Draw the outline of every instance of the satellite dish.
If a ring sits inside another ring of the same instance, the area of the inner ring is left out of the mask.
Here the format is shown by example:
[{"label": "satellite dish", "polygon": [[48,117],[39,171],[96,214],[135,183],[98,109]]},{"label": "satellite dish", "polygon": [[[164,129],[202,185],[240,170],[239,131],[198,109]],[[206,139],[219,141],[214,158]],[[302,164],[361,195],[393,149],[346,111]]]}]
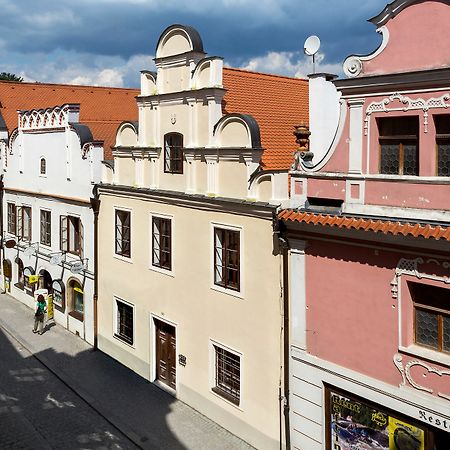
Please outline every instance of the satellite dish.
[{"label": "satellite dish", "polygon": [[318,51],[320,47],[320,40],[318,36],[312,35],[307,38],[304,44],[304,53],[309,56],[314,56]]}]

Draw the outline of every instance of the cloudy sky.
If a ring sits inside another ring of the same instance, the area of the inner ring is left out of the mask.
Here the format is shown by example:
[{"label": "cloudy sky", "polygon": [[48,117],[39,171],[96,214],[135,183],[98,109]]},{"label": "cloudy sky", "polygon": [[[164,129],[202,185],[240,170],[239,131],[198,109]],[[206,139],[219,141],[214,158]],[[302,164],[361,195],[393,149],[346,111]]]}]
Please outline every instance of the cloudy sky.
[{"label": "cloudy sky", "polygon": [[376,34],[374,26],[365,20],[381,12],[388,0],[77,0],[0,0],[0,71],[12,72],[32,81],[136,87],[139,83],[139,70],[154,68],[153,59],[157,40],[162,31],[171,24],[178,23],[194,26],[202,37],[205,50],[208,54],[224,56],[226,65],[237,67],[292,76],[303,76],[311,71],[310,59],[303,54],[303,41],[311,34],[317,34],[322,42],[319,58],[321,70],[341,74],[341,63],[348,54],[364,54],[373,51],[380,43],[380,36]]}]

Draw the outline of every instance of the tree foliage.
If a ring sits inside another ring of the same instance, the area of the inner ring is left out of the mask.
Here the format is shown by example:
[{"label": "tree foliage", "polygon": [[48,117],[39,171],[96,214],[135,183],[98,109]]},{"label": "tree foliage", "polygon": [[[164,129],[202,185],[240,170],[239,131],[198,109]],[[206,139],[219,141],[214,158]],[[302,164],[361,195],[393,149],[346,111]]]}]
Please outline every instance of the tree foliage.
[{"label": "tree foliage", "polygon": [[7,81],[23,82],[23,78],[12,73],[6,72],[0,72],[0,80]]}]

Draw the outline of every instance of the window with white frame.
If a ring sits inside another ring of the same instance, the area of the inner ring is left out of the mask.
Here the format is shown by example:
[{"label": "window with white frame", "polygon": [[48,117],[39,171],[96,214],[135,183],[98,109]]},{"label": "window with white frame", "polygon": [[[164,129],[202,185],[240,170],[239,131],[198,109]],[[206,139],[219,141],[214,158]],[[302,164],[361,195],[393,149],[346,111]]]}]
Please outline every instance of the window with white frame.
[{"label": "window with white frame", "polygon": [[230,351],[214,343],[214,356],[215,360],[214,375],[214,386],[212,387],[212,391],[236,405],[240,405],[241,383],[241,357],[237,354]]},{"label": "window with white frame", "polygon": [[231,230],[226,228],[214,227],[214,283],[219,286],[236,291],[240,290],[240,230]]},{"label": "window with white frame", "polygon": [[133,345],[134,337],[134,307],[130,304],[116,298],[115,300],[116,316],[116,324],[114,336],[122,340],[131,345]]},{"label": "window with white frame", "polygon": [[172,233],[171,220],[168,218],[153,216],[152,219],[152,265],[161,268],[171,271],[172,266],[171,262],[172,258]]},{"label": "window with white frame", "polygon": [[129,258],[131,257],[131,212],[117,209],[115,212],[115,254]]},{"label": "window with white frame", "polygon": [[84,228],[80,218],[78,217],[72,216],[60,216],[60,249],[69,253],[75,254],[81,257],[83,256],[83,230]]},{"label": "window with white frame", "polygon": [[8,202],[7,205],[7,229],[9,234],[16,235],[17,231],[17,209],[15,204],[13,203]]},{"label": "window with white frame", "polygon": [[183,173],[183,135],[178,133],[169,133],[164,136],[164,172],[168,173],[181,174]]}]

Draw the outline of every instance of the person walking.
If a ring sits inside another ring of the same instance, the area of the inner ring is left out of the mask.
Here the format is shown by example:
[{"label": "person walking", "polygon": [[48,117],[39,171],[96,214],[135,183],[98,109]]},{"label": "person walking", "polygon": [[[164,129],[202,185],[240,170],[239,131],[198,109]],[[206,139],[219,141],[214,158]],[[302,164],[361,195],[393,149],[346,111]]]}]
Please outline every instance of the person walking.
[{"label": "person walking", "polygon": [[46,301],[45,300],[44,296],[40,294],[37,298],[35,314],[34,326],[32,332],[36,333],[39,325],[39,335],[43,335],[43,328],[45,313],[47,309]]}]

